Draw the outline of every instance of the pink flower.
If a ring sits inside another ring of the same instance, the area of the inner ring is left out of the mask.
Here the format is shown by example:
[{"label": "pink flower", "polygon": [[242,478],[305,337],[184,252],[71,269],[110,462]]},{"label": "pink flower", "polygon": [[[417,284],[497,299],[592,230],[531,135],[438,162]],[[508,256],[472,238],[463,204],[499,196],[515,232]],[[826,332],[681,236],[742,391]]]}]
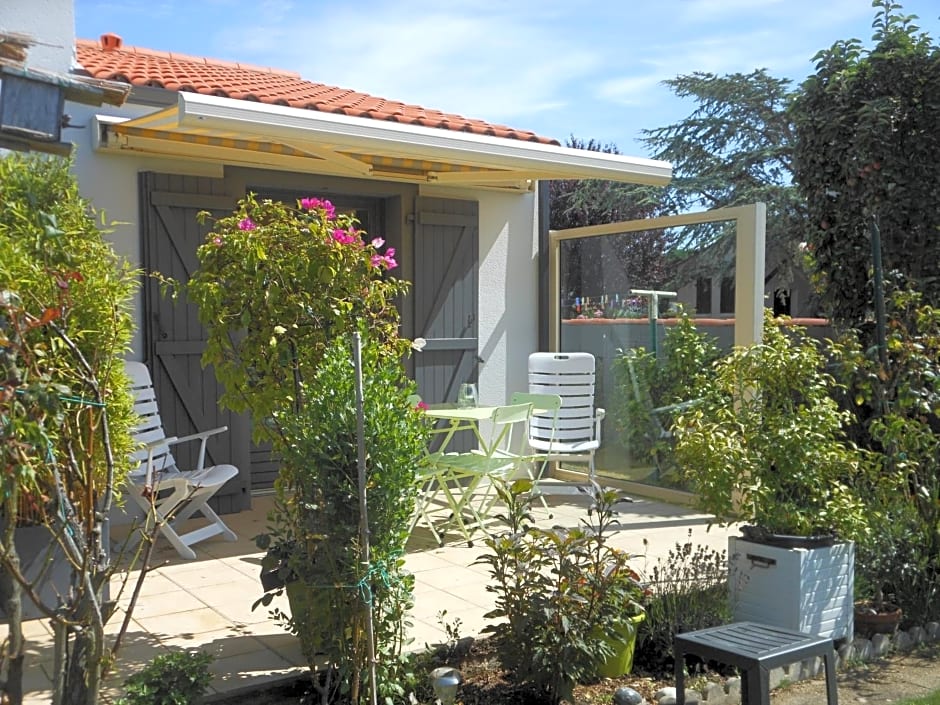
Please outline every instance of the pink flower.
[{"label": "pink flower", "polygon": [[250,231],[256,229],[257,225],[250,217],[246,217],[239,221],[238,226],[240,230],[245,231]]},{"label": "pink flower", "polygon": [[429,408],[427,403],[423,401],[418,401],[415,407],[416,410],[426,411]]},{"label": "pink flower", "polygon": [[371,245],[377,249],[383,246],[386,242],[381,237],[377,237],[371,240]]},{"label": "pink flower", "polygon": [[212,241],[213,244],[218,247],[222,245],[222,238],[218,236],[215,236]]},{"label": "pink flower", "polygon": [[354,244],[358,239],[354,233],[354,228],[352,233],[342,229],[333,229],[332,236],[335,241],[341,244]]},{"label": "pink flower", "polygon": [[331,220],[335,218],[335,207],[329,200],[312,197],[307,197],[300,200],[301,207],[306,210],[310,210],[321,209],[325,211],[327,219]]},{"label": "pink flower", "polygon": [[387,270],[393,269],[399,265],[394,258],[395,248],[389,248],[384,255],[375,254],[370,258],[371,264],[375,269],[381,267]]}]

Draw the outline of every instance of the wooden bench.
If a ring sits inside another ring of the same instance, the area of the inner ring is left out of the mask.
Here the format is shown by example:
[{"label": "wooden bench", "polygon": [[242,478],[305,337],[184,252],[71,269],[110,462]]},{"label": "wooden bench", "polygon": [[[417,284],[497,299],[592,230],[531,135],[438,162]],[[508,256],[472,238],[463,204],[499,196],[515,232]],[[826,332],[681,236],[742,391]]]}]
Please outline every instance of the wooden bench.
[{"label": "wooden bench", "polygon": [[739,622],[731,624],[681,634],[674,636],[675,674],[678,705],[685,705],[684,664],[686,655],[696,655],[704,661],[714,661],[739,668],[742,672],[741,705],[770,705],[769,673],[770,669],[820,655],[824,659],[828,705],[838,705],[836,681],[834,641],[830,638],[807,634],[753,622]]}]

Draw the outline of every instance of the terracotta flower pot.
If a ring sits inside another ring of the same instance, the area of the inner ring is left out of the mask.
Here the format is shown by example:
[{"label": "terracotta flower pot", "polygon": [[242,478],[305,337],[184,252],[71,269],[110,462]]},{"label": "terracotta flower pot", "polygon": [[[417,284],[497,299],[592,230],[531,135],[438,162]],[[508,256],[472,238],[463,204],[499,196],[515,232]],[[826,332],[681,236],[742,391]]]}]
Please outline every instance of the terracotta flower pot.
[{"label": "terracotta flower pot", "polygon": [[854,635],[869,638],[876,634],[892,634],[897,631],[902,615],[901,608],[891,603],[884,603],[877,609],[871,601],[864,601],[855,603],[854,618]]}]

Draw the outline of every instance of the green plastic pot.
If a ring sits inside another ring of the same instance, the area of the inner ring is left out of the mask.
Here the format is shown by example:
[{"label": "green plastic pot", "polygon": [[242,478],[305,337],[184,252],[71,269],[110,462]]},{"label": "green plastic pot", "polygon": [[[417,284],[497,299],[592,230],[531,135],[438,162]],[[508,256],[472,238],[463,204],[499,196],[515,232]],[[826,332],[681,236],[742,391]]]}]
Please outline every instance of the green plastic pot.
[{"label": "green plastic pot", "polygon": [[645,618],[645,613],[641,613],[628,619],[632,626],[623,626],[618,632],[617,637],[604,639],[613,651],[612,655],[597,667],[597,675],[601,677],[614,678],[630,673],[632,669],[638,626]]}]

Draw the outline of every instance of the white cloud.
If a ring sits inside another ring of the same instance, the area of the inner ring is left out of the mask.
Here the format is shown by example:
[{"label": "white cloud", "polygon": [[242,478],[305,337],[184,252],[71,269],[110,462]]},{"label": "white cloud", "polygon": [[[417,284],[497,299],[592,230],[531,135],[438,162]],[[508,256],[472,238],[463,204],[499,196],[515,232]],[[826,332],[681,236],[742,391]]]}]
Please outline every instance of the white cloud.
[{"label": "white cloud", "polygon": [[602,67],[600,53],[566,36],[566,25],[527,24],[516,14],[503,12],[483,13],[454,13],[452,6],[445,11],[406,14],[390,11],[358,15],[348,8],[330,19],[329,27],[355,26],[355,32],[331,31],[319,20],[295,22],[278,26],[258,26],[241,48],[255,56],[277,56],[279,64],[299,71],[305,78],[450,112],[499,121],[560,108],[569,101],[568,90]]}]

